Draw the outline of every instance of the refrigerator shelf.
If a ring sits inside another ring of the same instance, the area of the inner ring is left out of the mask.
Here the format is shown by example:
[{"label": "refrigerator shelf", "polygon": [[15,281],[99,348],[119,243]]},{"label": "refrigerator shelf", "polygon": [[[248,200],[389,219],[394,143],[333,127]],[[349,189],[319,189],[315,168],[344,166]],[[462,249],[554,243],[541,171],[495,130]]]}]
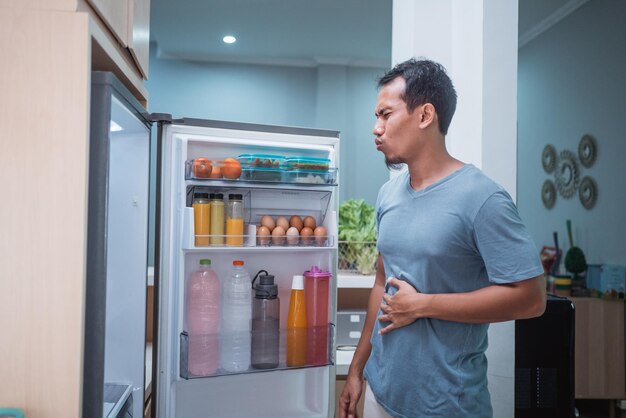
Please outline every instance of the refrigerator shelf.
[{"label": "refrigerator shelf", "polygon": [[[326,185],[337,186],[337,168],[328,168],[324,170],[298,169],[291,168],[287,169],[282,168],[281,163],[277,161],[278,166],[269,168],[263,167],[254,167],[247,164],[242,164],[240,177],[232,179],[223,177],[215,178],[208,177],[207,173],[202,174],[194,170],[194,160],[187,160],[185,163],[185,180],[206,183],[222,182],[228,184],[243,182],[255,184],[261,183],[266,184],[295,184],[299,186],[317,186]],[[205,159],[204,160],[220,167],[224,165],[221,161],[212,161]]]},{"label": "refrigerator shelf", "polygon": [[[191,336],[185,331],[180,333],[180,352],[179,373],[180,377],[187,380],[191,379],[208,378],[231,375],[236,375],[298,369],[330,366],[335,364],[335,350],[334,346],[335,326],[332,322],[326,327],[316,327],[306,328],[306,341],[307,345],[304,350],[308,358],[303,364],[287,366],[286,362],[287,348],[286,340],[288,329],[279,329],[279,343],[277,354],[278,366],[269,368],[249,366],[246,370],[236,371],[228,371],[219,366],[219,355],[209,357],[211,371],[206,373],[200,372],[196,375],[190,370],[189,361],[190,348],[192,345],[219,352],[219,342],[222,334],[215,334]],[[325,357],[325,361],[319,361],[319,354]],[[321,342],[324,351],[315,351],[320,349]],[[255,339],[253,334],[249,339]]]},{"label": "refrigerator shelf", "polygon": [[[206,245],[194,245],[191,242],[185,249],[205,250],[218,248],[239,250],[243,248],[247,248],[262,249],[266,248],[279,249],[294,249],[299,248],[306,249],[335,248],[334,243],[334,237],[330,236],[309,236],[305,237],[297,236],[256,236],[251,234],[249,235],[195,235],[195,242],[206,242]],[[229,240],[237,241],[243,243],[240,245],[228,245]],[[208,244],[215,239],[219,239],[224,244]],[[254,225],[249,229],[254,230]]]}]

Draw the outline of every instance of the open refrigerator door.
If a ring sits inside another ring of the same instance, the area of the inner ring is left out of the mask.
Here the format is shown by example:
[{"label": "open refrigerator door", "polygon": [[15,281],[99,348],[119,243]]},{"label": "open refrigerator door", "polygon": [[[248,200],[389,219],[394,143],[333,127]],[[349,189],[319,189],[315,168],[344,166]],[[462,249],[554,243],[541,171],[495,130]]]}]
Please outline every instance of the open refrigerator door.
[{"label": "open refrigerator door", "polygon": [[[335,391],[334,327],[336,315],[337,236],[339,138],[338,132],[190,119],[159,121],[159,145],[157,190],[157,245],[155,283],[157,298],[155,305],[156,330],[155,373],[156,417],[212,417],[329,417],[334,415]],[[308,323],[302,348],[294,348],[288,324],[293,277],[303,275]],[[253,292],[251,284],[247,286],[250,304],[247,319],[235,313],[232,289],[234,263],[249,274],[248,280],[261,275]],[[242,319],[248,326],[243,336],[231,326]],[[294,349],[302,350],[299,362],[294,360]],[[271,303],[274,307],[272,315],[262,310]],[[273,318],[274,332],[265,328]],[[199,270],[211,272],[200,280]],[[274,360],[259,363],[259,356]],[[197,298],[201,291],[207,299]]]}]

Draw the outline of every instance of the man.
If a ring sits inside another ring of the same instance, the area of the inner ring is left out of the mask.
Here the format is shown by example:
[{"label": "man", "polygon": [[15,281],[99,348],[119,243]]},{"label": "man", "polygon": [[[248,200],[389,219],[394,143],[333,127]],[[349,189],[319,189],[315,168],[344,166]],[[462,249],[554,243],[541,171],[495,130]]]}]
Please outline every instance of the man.
[{"label": "man", "polygon": [[388,167],[405,163],[409,169],[381,187],[377,201],[378,255],[376,279],[370,296],[364,329],[348,373],[347,381],[340,400],[340,417],[356,417],[356,403],[361,397],[363,374],[366,380],[365,417],[422,417],[473,418],[492,417],[492,412],[486,377],[487,363],[485,356],[488,323],[540,316],[544,312],[546,301],[543,271],[536,248],[527,232],[509,195],[473,165],[465,164],[449,155],[445,145],[445,137],[456,106],[456,92],[443,67],[433,61],[412,59],[398,65],[381,78],[375,111],[376,121],[373,132],[377,149],[383,153]]}]

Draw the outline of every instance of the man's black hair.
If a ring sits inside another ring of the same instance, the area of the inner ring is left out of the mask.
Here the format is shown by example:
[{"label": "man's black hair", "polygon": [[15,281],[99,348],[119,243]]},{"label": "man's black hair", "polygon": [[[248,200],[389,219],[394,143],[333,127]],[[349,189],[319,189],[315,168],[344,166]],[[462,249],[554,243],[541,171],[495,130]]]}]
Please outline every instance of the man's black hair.
[{"label": "man's black hair", "polygon": [[379,79],[378,86],[383,87],[398,77],[402,77],[406,83],[405,92],[401,97],[406,103],[408,111],[412,112],[416,107],[426,103],[431,103],[435,108],[439,122],[439,129],[442,134],[446,135],[456,108],[457,95],[451,80],[442,65],[432,61],[423,59],[417,60],[412,58],[395,66]]}]

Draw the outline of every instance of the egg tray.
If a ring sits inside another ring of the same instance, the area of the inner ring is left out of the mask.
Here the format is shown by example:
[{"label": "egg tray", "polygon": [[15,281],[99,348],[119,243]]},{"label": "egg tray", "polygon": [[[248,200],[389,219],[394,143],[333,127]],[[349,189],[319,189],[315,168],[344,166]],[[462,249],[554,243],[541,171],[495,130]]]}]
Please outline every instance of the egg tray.
[{"label": "egg tray", "polygon": [[[240,236],[214,235],[194,235],[194,245],[196,248],[237,247],[325,247],[331,247],[334,242],[333,237],[329,236],[312,236],[303,238],[301,237],[289,237],[289,240],[286,236],[276,237],[269,236],[263,237],[246,235]],[[228,245],[226,240],[229,238],[232,239],[241,238],[243,241],[243,245]],[[215,238],[221,238],[216,242]],[[198,245],[198,241],[203,244]]]},{"label": "egg tray", "polygon": [[266,237],[260,237],[256,236],[256,246],[265,247],[331,247],[333,242],[332,237],[328,236],[312,236],[304,238],[300,237],[274,237],[270,236]]}]

